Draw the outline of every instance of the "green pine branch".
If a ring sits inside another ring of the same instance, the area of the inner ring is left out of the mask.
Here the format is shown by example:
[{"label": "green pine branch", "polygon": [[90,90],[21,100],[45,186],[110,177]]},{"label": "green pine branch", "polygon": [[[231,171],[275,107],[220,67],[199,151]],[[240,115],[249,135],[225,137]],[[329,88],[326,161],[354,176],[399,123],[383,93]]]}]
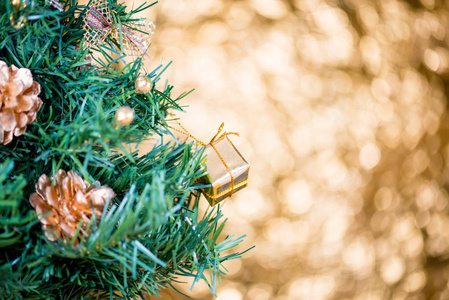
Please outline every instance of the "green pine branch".
[{"label": "green pine branch", "polygon": [[[83,19],[89,6],[78,6],[75,0],[63,1],[65,12],[59,12],[41,0],[30,1],[21,14],[29,20],[23,28],[15,29],[11,26],[9,18],[12,7],[9,1],[0,1],[0,60],[31,70],[33,77],[41,86],[40,96],[44,103],[38,114],[36,122],[28,127],[24,135],[17,137],[8,146],[0,145],[0,299],[133,299],[141,297],[146,293],[153,295],[185,277],[193,277],[195,282],[205,279],[214,294],[221,276],[226,273],[223,262],[238,258],[245,252],[225,254],[240,243],[243,237],[219,240],[225,224],[219,206],[211,209],[204,215],[199,215],[200,196],[195,181],[205,174],[203,150],[191,144],[163,142],[163,135],[169,133],[166,121],[167,111],[182,111],[179,101],[189,93],[173,98],[171,85],[160,86],[159,79],[168,66],[158,65],[147,75],[155,85],[152,91],[146,94],[135,93],[134,83],[142,67],[142,60],[138,59],[119,68],[118,64],[123,61],[122,45],[109,39],[94,48],[96,65],[92,68],[86,58],[90,51],[84,49]],[[60,169],[75,171],[91,184],[100,184],[111,187],[117,195],[106,207],[98,221],[94,217],[85,230],[90,233],[86,236],[77,235],[71,240],[51,242],[45,236],[38,218],[28,201],[29,195],[35,191],[35,183],[42,174],[53,175]],[[114,0],[108,0],[114,22],[118,24],[136,21],[135,14],[151,7],[155,3],[130,9]],[[115,111],[125,105],[133,108],[136,117],[130,126],[119,126],[115,120]],[[158,141],[149,153],[139,153],[138,144],[147,139]]]}]

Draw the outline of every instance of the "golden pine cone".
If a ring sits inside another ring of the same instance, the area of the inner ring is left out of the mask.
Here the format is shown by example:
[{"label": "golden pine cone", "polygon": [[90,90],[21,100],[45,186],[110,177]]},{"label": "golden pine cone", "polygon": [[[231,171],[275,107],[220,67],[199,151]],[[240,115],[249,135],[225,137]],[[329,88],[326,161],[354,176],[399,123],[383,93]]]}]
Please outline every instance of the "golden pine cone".
[{"label": "golden pine cone", "polygon": [[25,131],[27,126],[36,120],[36,115],[42,104],[42,100],[37,96],[40,92],[40,84],[34,81],[30,70],[25,68],[18,68],[12,64],[9,68],[4,61],[0,61],[0,143],[5,145],[11,142],[14,136],[21,136]]},{"label": "golden pine cone", "polygon": [[[41,175],[36,186],[36,192],[31,195],[29,199],[30,203],[35,209],[39,217],[46,235],[49,240],[54,241],[61,237],[64,241],[66,237],[71,241],[75,234],[78,225],[81,219],[80,236],[87,236],[86,227],[91,219],[93,210],[98,221],[101,219],[104,207],[108,198],[112,198],[116,195],[111,188],[103,186],[98,188],[94,185],[88,186],[86,182],[77,173],[70,171],[59,170],[54,177],[56,185],[52,184],[53,180],[46,175]],[[78,244],[79,238],[74,243]]]}]

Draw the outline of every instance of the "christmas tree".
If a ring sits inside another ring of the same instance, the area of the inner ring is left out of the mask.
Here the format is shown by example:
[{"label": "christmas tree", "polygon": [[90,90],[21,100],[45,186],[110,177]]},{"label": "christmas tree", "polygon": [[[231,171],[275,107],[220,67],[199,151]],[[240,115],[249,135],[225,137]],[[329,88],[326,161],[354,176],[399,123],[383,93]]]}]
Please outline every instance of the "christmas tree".
[{"label": "christmas tree", "polygon": [[[221,155],[215,141],[228,142],[226,133],[214,137],[209,144],[187,140],[180,142],[171,138],[172,129],[180,124],[175,121],[175,112],[183,110],[179,102],[188,92],[174,98],[171,85],[162,83],[161,76],[167,66],[160,65],[147,72],[144,61],[148,64],[150,39],[155,27],[151,22],[135,17],[136,13],[149,9],[155,3],[130,9],[114,0],[94,0],[83,6],[75,0],[9,0],[0,2],[0,299],[135,299],[150,295],[158,295],[158,291],[185,277],[193,277],[193,283],[205,279],[214,294],[221,275],[225,274],[224,261],[239,258],[242,253],[234,252],[223,253],[239,244],[243,237],[220,237],[225,224],[218,204],[200,214],[199,206],[205,201],[203,192],[212,205],[246,184],[248,167],[233,178],[234,165],[225,162],[228,156]],[[232,180],[219,191],[211,187],[210,171],[205,166],[207,145],[212,146]],[[148,139],[156,141],[150,151],[139,151],[139,144]],[[191,135],[181,126],[183,134]]]}]

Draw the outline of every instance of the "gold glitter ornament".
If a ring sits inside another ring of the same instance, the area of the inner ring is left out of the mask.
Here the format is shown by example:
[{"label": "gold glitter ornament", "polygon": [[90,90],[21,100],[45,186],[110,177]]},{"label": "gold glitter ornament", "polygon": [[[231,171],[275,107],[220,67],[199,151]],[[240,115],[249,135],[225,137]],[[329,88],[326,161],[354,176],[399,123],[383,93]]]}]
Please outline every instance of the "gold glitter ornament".
[{"label": "gold glitter ornament", "polygon": [[21,136],[26,130],[27,126],[35,121],[37,113],[42,105],[42,101],[38,96],[40,92],[40,84],[34,81],[30,70],[25,68],[18,68],[12,64],[9,68],[5,61],[0,61],[0,143],[5,145],[11,142],[14,136]]},{"label": "gold glitter ornament", "polygon": [[118,124],[122,125],[120,126],[125,126],[131,124],[133,121],[135,116],[134,114],[134,110],[131,108],[127,106],[122,106],[116,111],[115,118]]},{"label": "gold glitter ornament", "polygon": [[135,88],[137,93],[141,93],[143,94],[148,93],[152,90],[153,86],[153,84],[150,79],[146,76],[142,75],[139,75],[135,82]]},{"label": "gold glitter ornament", "polygon": [[93,185],[88,185],[76,172],[60,170],[51,179],[45,174],[41,176],[36,184],[36,192],[31,195],[29,199],[30,203],[36,211],[41,222],[47,238],[51,241],[55,241],[58,239],[67,239],[71,242],[76,232],[79,223],[81,222],[80,233],[74,244],[77,245],[88,233],[87,226],[95,214],[97,222],[101,219],[106,202],[116,196],[111,188],[102,186],[97,182],[100,187]]}]

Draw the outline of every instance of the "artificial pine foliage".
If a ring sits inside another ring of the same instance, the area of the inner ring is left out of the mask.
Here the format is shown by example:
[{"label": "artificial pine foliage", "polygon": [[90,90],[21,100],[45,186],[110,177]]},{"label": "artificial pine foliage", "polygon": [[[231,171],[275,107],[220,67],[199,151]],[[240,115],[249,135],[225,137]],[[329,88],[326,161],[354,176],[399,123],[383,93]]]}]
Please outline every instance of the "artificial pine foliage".
[{"label": "artificial pine foliage", "polygon": [[[50,5],[56,1],[36,0],[22,0],[19,11],[15,8],[12,0],[0,1],[0,59],[10,66],[30,69],[34,81],[40,84],[42,104],[35,122],[27,126],[26,131],[6,145],[0,144],[0,299],[137,299],[147,294],[157,295],[159,290],[184,277],[194,277],[194,282],[204,279],[215,293],[216,283],[225,270],[222,265],[224,261],[240,257],[241,253],[223,253],[239,244],[243,237],[219,239],[225,223],[218,208],[209,209],[203,216],[198,213],[200,197],[195,181],[204,175],[203,160],[203,149],[187,143],[167,143],[162,136],[168,132],[169,112],[182,111],[178,101],[187,94],[174,98],[171,94],[172,86],[160,83],[160,76],[166,67],[158,66],[147,75],[154,86],[149,93],[136,93],[135,81],[142,72],[142,57],[118,67],[125,57],[122,38],[108,37],[86,50],[83,25],[90,5],[80,6],[76,0],[59,1],[65,10],[61,11]],[[36,184],[42,174],[52,178],[60,170],[77,173],[88,185],[107,186],[114,191],[115,197],[107,199],[100,216],[95,212],[86,224],[80,221],[75,234],[72,238],[49,240],[41,224],[42,216],[38,215],[29,202],[30,196],[36,192]],[[105,0],[111,13],[111,20],[116,28],[139,20],[133,15],[149,8],[152,4],[130,9],[114,0]],[[133,108],[135,117],[130,125],[120,126],[115,117],[116,111],[123,106]],[[140,153],[135,145],[148,138],[161,139],[148,153]],[[12,26],[11,14],[23,21],[23,26]],[[89,58],[91,50],[95,52],[95,66],[91,65]]]}]

